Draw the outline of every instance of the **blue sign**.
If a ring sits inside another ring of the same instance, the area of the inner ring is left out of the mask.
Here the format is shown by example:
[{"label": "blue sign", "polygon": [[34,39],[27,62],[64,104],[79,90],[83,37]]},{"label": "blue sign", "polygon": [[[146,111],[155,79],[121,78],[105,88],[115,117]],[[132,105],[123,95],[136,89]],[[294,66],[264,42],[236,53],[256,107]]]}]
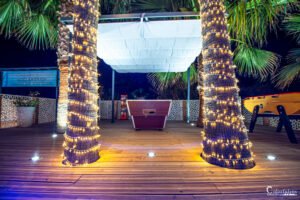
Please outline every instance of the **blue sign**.
[{"label": "blue sign", "polygon": [[34,71],[5,71],[3,72],[2,83],[2,87],[56,87],[57,85],[57,71],[55,70],[36,70]]}]

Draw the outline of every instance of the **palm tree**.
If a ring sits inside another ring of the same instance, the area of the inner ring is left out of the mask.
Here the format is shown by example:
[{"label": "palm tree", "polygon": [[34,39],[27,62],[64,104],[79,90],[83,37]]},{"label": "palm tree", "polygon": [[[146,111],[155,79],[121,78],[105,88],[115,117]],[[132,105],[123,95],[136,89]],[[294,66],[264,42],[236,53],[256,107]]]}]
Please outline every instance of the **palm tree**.
[{"label": "palm tree", "polygon": [[[262,50],[252,53],[252,51],[255,51],[251,44],[247,44],[244,37],[241,39],[239,34],[235,35],[239,37],[235,40],[238,47],[234,54],[239,54],[239,56],[235,57],[235,60],[238,64],[239,70],[241,74],[252,76],[256,76],[260,75],[265,78],[266,71],[270,72],[276,65],[274,66],[275,62],[277,64],[277,57],[274,53],[270,52],[266,52]],[[136,11],[150,11],[154,12],[165,11],[197,11],[198,6],[193,0],[179,1],[165,0],[161,1],[151,0],[136,0],[134,4]],[[238,19],[242,19],[246,20],[249,15],[254,12],[247,12],[246,13],[247,9],[258,10],[259,5],[254,5],[252,8],[248,6],[246,10],[246,2],[244,1],[239,2],[235,1],[231,3],[227,3],[227,9],[229,13],[228,17],[230,22],[235,22],[233,23],[229,23],[231,35],[234,35],[236,31],[235,27],[243,27],[243,31],[246,28],[248,29],[253,27],[246,27],[242,20],[236,20]],[[260,34],[259,42],[262,43],[261,39],[264,40],[267,32],[265,32]],[[257,14],[259,16],[266,16],[264,12],[269,11],[267,9]],[[255,62],[249,62],[249,55],[252,56],[254,61]],[[262,53],[263,55],[253,57],[257,53]],[[234,12],[237,10],[244,10],[244,12]],[[265,31],[265,24],[260,24],[256,23],[256,25],[263,25]],[[259,59],[256,63],[254,59]],[[260,18],[256,21],[260,22]],[[250,38],[252,34],[248,34]]]},{"label": "palm tree", "polygon": [[64,24],[60,22],[60,18],[63,17],[70,16],[72,7],[71,4],[71,0],[63,0],[59,2],[58,0],[39,1],[19,0],[5,0],[0,2],[0,33],[4,34],[7,38],[14,37],[24,45],[31,49],[40,49],[55,48],[57,45],[57,55],[58,59],[57,61],[60,72],[60,79],[58,103],[57,126],[57,132],[62,133],[65,131],[67,118],[67,106],[68,96],[67,92],[68,82],[68,69],[69,39],[69,29]]},{"label": "palm tree", "polygon": [[[286,14],[288,10],[299,8],[299,3],[295,0],[283,0],[279,1],[271,0],[231,1],[227,0],[225,2],[229,27],[229,31],[235,48],[234,53],[234,62],[237,66],[238,72],[242,75],[255,77],[264,80],[278,67],[280,56],[273,52],[261,49],[267,42],[268,31],[276,31],[278,23],[279,23],[282,16]],[[150,11],[154,12],[163,11],[198,11],[198,4],[193,0],[178,1],[166,0],[161,1],[151,0],[136,0],[134,4],[134,11]]]},{"label": "palm tree", "polygon": [[58,34],[57,55],[57,61],[60,73],[59,95],[58,99],[57,118],[57,125],[56,125],[58,133],[64,133],[66,129],[67,117],[68,94],[68,89],[69,67],[69,62],[70,42],[71,38],[70,37],[70,30],[66,25],[61,22],[62,17],[72,17],[72,4],[71,0],[62,0],[60,5],[59,20],[58,28],[59,36]]},{"label": "palm tree", "polygon": [[[175,85],[178,89],[182,90],[186,90],[186,87],[188,80],[187,72],[175,73],[177,72],[162,72],[158,73],[151,73],[147,75],[148,79],[153,86],[159,93],[163,93],[167,90],[174,87]],[[191,84],[193,84],[197,83],[198,79],[197,74],[197,69],[194,63],[190,66],[191,77],[190,75]]]},{"label": "palm tree", "polygon": [[[231,40],[235,46],[234,55],[234,62],[238,67],[238,72],[242,75],[255,77],[264,80],[271,74],[273,74],[279,63],[280,56],[270,51],[264,50],[260,48],[267,42],[267,37],[268,31],[275,30],[279,21],[280,16],[286,13],[287,10],[299,7],[299,4],[294,0],[272,1],[274,0],[258,1],[253,0],[251,1],[225,1],[228,15],[229,28],[230,34],[234,39]],[[148,0],[137,0],[135,3],[136,10],[149,11],[197,11],[199,6],[194,0],[179,1],[174,1],[166,0],[162,1]],[[151,82],[155,88],[159,88],[159,92],[164,93],[166,89],[176,84],[175,80],[182,80],[180,76],[184,74],[170,75],[158,74],[149,76]],[[198,122],[198,126],[201,127],[201,119],[203,118],[201,115],[203,108],[203,104],[200,103]],[[199,99],[202,100],[201,93],[201,82],[198,82]],[[192,78],[196,75],[197,71],[192,71]]]},{"label": "palm tree", "polygon": [[198,0],[136,0],[132,2],[133,6],[133,11],[138,12],[165,12],[184,11],[198,11],[199,5]]},{"label": "palm tree", "polygon": [[98,140],[100,136],[99,134],[98,117],[98,88],[98,78],[97,43],[97,32],[99,13],[99,0],[90,0],[88,1],[80,1],[80,3],[74,1],[74,26],[73,49],[74,56],[72,65],[70,68],[69,91],[68,114],[68,121],[67,130],[65,135],[64,150],[64,158],[63,163],[71,166],[83,165],[97,161],[99,158],[99,145]]},{"label": "palm tree", "polygon": [[204,76],[203,56],[201,52],[197,59],[198,71],[198,88],[197,86],[199,97],[199,113],[197,123],[197,127],[202,128],[204,127],[204,92],[204,79],[203,74]]},{"label": "palm tree", "polygon": [[53,48],[56,46],[57,36],[57,27],[58,21],[56,13],[59,2],[58,0],[39,1],[21,0],[2,0],[0,3],[0,34],[4,35],[7,38],[13,37],[17,39],[20,43],[24,45],[30,49],[40,49]]},{"label": "palm tree", "polygon": [[279,1],[269,0],[252,0],[250,1],[226,1],[226,8],[228,15],[229,30],[234,46],[235,44],[234,57],[234,62],[238,68],[238,72],[242,75],[255,77],[264,80],[270,76],[280,64],[280,56],[273,52],[262,49],[263,45],[267,44],[267,39],[269,31],[277,32],[278,24],[283,16],[290,10],[299,8],[299,3],[294,0],[283,0]]},{"label": "palm tree", "polygon": [[119,14],[130,13],[132,10],[132,5],[134,1],[135,0],[101,0],[101,13],[104,14]]},{"label": "palm tree", "polygon": [[205,110],[204,131],[205,135],[203,141],[203,151],[201,155],[203,159],[210,163],[224,167],[238,169],[245,169],[254,167],[255,163],[253,159],[247,134],[247,130],[244,124],[238,97],[238,91],[237,80],[235,76],[235,68],[232,59],[232,53],[230,49],[230,38],[227,29],[227,21],[225,15],[225,7],[223,1],[217,0],[200,0],[201,7],[200,12],[202,23],[203,47],[203,62],[205,74],[204,79],[204,98]]},{"label": "palm tree", "polygon": [[[288,87],[291,83],[299,79],[300,77],[300,48],[296,48],[292,50],[291,50],[287,56],[287,60],[289,64],[283,67],[282,69],[275,78],[275,82],[276,80],[277,82],[276,86],[283,89]],[[300,44],[300,14],[293,14],[295,15],[288,16],[284,21],[284,27],[288,32],[291,35],[293,35],[299,46]]]}]

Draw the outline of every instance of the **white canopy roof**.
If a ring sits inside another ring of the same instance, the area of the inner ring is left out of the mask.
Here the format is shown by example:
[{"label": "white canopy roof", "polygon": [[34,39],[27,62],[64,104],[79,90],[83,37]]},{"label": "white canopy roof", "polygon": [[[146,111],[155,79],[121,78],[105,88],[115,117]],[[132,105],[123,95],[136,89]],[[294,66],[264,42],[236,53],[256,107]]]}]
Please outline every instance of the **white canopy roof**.
[{"label": "white canopy roof", "polygon": [[167,21],[131,22],[111,23],[100,23],[98,29],[98,56],[101,58],[115,70],[121,73],[139,73],[162,72],[185,72],[199,54],[202,48],[202,41],[200,20],[169,20]]}]

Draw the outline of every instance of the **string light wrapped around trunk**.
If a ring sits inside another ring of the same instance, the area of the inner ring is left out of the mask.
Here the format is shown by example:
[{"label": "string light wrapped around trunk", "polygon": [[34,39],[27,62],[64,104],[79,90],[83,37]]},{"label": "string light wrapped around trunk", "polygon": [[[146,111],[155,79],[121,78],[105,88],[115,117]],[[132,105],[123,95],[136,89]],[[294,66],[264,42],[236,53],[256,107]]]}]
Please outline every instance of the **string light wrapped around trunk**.
[{"label": "string light wrapped around trunk", "polygon": [[255,164],[251,150],[252,145],[247,136],[247,130],[244,124],[238,93],[239,89],[237,84],[238,82],[235,75],[235,67],[232,61],[233,54],[230,49],[230,38],[227,29],[227,21],[225,15],[225,8],[223,0],[199,0],[201,7],[200,12],[202,24],[203,46],[204,84],[204,105],[205,111],[204,128],[203,151],[201,157],[209,163],[224,167],[236,169],[245,169],[254,167]]},{"label": "string light wrapped around trunk", "polygon": [[98,112],[99,109],[98,104],[98,74],[97,47],[97,33],[99,13],[99,0],[74,0],[74,13],[73,17],[74,21],[73,51],[74,55],[73,59],[73,63],[70,68],[68,114],[67,130],[65,136],[65,140],[63,144],[64,150],[64,158],[63,163],[65,164],[74,166],[79,165],[84,165],[95,162],[99,159],[99,139]]}]

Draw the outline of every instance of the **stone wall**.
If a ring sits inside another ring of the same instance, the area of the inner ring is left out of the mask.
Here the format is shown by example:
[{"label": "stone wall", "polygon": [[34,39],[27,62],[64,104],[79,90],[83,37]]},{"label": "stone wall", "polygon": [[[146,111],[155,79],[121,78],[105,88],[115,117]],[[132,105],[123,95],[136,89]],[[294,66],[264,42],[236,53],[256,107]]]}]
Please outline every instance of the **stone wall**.
[{"label": "stone wall", "polygon": [[[31,97],[12,95],[7,95],[3,94],[5,95],[0,95],[0,105],[1,117],[0,128],[18,127],[17,117],[17,113],[15,105],[13,103],[16,99],[21,98],[31,98]],[[39,98],[39,105],[36,113],[36,117],[35,121],[39,124],[53,122],[55,121],[56,101],[55,99]],[[173,100],[172,102],[171,111],[168,120],[173,121],[186,121],[186,100]],[[111,101],[100,101],[100,115],[101,119],[111,119]],[[190,117],[191,121],[197,121],[198,117],[199,107],[199,100],[191,100],[190,105]],[[278,122],[278,117],[273,118],[269,118],[265,120],[259,117],[256,123],[260,125],[269,124],[269,126],[276,127]],[[118,119],[120,118],[120,101],[115,101],[115,118]],[[245,120],[248,124],[251,119],[251,113],[245,109],[243,109],[243,115],[245,116]],[[292,124],[294,130],[300,130],[300,120],[291,120]]]},{"label": "stone wall", "polygon": [[[259,117],[256,124],[263,125],[267,125],[273,127],[277,127],[278,123],[279,117],[265,118]],[[251,119],[252,113],[251,113],[247,110],[244,107],[243,112],[243,114],[245,118],[245,122],[250,123]],[[290,120],[292,125],[293,130],[300,130],[300,120],[298,120],[292,119],[294,120]]]},{"label": "stone wall", "polygon": [[[173,100],[172,102],[170,114],[168,118],[168,120],[175,121],[181,121],[186,120],[186,101],[184,100]],[[111,109],[112,102],[110,101],[100,101],[100,118],[103,119],[111,119],[112,107]],[[191,100],[190,103],[190,112],[191,110],[190,116],[190,120],[193,121],[197,121],[198,117],[199,109],[199,101],[197,100]],[[115,118],[118,119],[120,118],[120,112],[121,106],[120,101],[115,101]]]},{"label": "stone wall", "polygon": [[[170,114],[168,118],[168,120],[173,121],[185,121],[186,119],[186,100],[173,100]],[[101,119],[111,119],[111,101],[100,101],[100,113]],[[190,112],[191,110],[190,117],[191,121],[197,121],[198,117],[199,109],[199,100],[191,100],[190,105]],[[268,118],[264,119],[262,118],[258,118],[257,123],[259,125],[264,125],[269,124],[269,126],[276,127],[278,122],[278,117],[273,117],[275,118]],[[115,118],[118,119],[120,118],[120,101],[115,101]],[[245,109],[243,109],[243,114],[245,118],[245,122],[250,124],[252,113],[251,113]],[[291,120],[292,125],[294,130],[300,130],[300,120]]]},{"label": "stone wall", "polygon": [[[31,99],[31,97],[26,96],[10,95],[2,94],[4,95],[0,95],[0,107],[1,115],[0,128],[6,128],[17,127],[18,125],[17,114],[17,110],[15,104],[14,106],[14,102],[18,99]],[[37,108],[34,121],[38,124],[53,122],[55,121],[56,101],[55,99],[41,98],[39,98],[39,104]]]}]

